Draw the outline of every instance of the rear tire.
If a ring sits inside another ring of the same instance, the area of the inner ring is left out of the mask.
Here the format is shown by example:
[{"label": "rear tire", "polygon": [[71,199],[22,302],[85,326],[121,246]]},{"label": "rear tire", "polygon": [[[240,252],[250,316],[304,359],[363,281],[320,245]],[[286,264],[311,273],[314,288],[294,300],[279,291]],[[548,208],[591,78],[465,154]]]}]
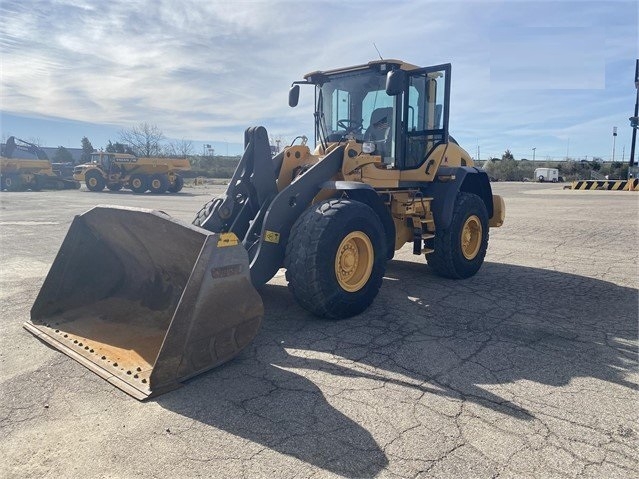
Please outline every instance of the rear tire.
[{"label": "rear tire", "polygon": [[475,194],[460,192],[457,197],[451,222],[448,228],[443,230],[437,229],[433,243],[434,252],[426,255],[428,265],[440,276],[453,279],[461,279],[470,277],[477,273],[483,263],[487,248],[489,235],[488,214],[483,200]]},{"label": "rear tire", "polygon": [[129,187],[134,193],[138,194],[142,194],[146,192],[148,188],[148,182],[146,176],[137,174],[136,175],[132,175],[129,181]]},{"label": "rear tire", "polygon": [[30,185],[30,189],[33,191],[41,191],[43,188],[46,179],[35,176],[37,177],[34,177],[33,181]]},{"label": "rear tire", "polygon": [[149,183],[149,188],[152,194],[161,194],[166,192],[169,185],[168,178],[164,175],[160,174],[156,174],[151,176]]},{"label": "rear tire", "polygon": [[299,217],[292,228],[286,251],[285,266],[289,289],[300,305],[317,316],[335,319],[343,319],[359,314],[368,308],[375,298],[381,286],[386,266],[386,241],[383,226],[377,214],[366,204],[354,201],[331,199],[312,206]]},{"label": "rear tire", "polygon": [[106,184],[105,179],[99,171],[94,169],[89,171],[85,174],[85,183],[87,187],[90,191],[99,192],[103,190]]},{"label": "rear tire", "polygon": [[167,190],[172,193],[176,193],[182,190],[182,189],[184,185],[184,181],[182,177],[180,176],[176,176],[174,184],[168,186]]}]

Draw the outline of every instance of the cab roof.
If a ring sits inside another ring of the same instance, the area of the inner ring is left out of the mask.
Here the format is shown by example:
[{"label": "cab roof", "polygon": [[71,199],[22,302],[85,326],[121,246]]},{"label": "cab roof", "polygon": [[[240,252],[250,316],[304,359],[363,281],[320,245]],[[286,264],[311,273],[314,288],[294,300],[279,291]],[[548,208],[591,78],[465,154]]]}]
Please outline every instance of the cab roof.
[{"label": "cab roof", "polygon": [[386,59],[382,60],[375,60],[364,64],[339,68],[335,69],[311,72],[306,74],[303,78],[311,83],[315,83],[317,79],[324,77],[342,73],[354,72],[366,70],[385,71],[389,71],[393,69],[412,70],[418,69],[419,67],[405,62],[401,60],[391,59]]}]

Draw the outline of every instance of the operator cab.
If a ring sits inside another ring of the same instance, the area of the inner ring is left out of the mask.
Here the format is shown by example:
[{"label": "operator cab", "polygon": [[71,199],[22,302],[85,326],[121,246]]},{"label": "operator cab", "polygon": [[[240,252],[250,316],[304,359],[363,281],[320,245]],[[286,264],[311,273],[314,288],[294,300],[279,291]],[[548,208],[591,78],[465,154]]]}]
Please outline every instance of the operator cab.
[{"label": "operator cab", "polygon": [[107,171],[109,171],[115,158],[114,154],[110,153],[100,152],[96,152],[91,154],[91,162],[100,165]]},{"label": "operator cab", "polygon": [[126,153],[114,153],[101,151],[99,152],[95,152],[91,154],[91,162],[95,164],[100,165],[107,171],[120,171],[120,163],[136,163],[137,159],[134,155]]},{"label": "operator cab", "polygon": [[310,83],[315,85],[315,133],[321,144],[354,140],[362,144],[362,152],[381,156],[386,167],[404,170],[419,168],[434,148],[448,141],[448,124],[450,89],[450,63],[422,69],[396,60],[383,60],[345,69],[311,73],[305,76],[306,82],[295,82],[288,101],[291,106],[297,105],[300,83]]}]

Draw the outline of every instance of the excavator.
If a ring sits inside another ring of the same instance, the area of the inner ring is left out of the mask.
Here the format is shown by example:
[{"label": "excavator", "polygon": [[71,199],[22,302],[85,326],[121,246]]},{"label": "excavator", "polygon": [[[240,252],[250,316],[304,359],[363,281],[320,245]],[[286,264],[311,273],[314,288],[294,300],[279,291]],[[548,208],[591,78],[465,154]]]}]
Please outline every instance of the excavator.
[{"label": "excavator", "polygon": [[442,64],[423,68],[398,60],[378,60],[359,65],[309,73],[290,87],[289,106],[297,107],[301,89],[313,90],[315,143],[313,150],[301,136],[273,158],[265,127],[250,127],[244,135],[245,150],[225,193],[201,206],[191,225],[154,210],[98,206],[75,218],[33,306],[26,329],[140,401],[176,388],[185,380],[233,359],[256,336],[265,310],[259,291],[283,267],[290,292],[300,306],[316,316],[340,320],[365,312],[382,288],[386,264],[406,244],[439,276],[456,279],[470,278],[481,269],[488,246],[489,228],[502,226],[506,214],[503,198],[493,194],[487,174],[473,164],[472,158],[449,134],[451,64]]},{"label": "excavator", "polygon": [[[69,177],[66,165],[61,163],[51,163],[45,151],[33,143],[10,136],[0,152],[0,190],[13,191],[21,191],[29,189],[33,191],[39,191],[43,189],[80,189],[80,184]],[[26,158],[15,156],[16,150],[26,153],[30,156]]]}]

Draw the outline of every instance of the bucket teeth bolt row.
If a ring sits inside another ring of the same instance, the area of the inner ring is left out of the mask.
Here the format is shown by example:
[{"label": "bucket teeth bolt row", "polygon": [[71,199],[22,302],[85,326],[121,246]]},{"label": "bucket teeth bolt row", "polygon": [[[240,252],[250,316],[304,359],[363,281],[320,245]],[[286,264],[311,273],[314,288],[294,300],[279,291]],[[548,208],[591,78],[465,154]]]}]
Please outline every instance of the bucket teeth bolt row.
[{"label": "bucket teeth bolt row", "polygon": [[[79,340],[75,339],[73,343],[85,349],[91,353],[95,353],[94,349],[87,345],[85,345],[81,342]],[[127,370],[126,373],[128,375],[132,375],[136,379],[141,379],[138,373],[142,372],[142,368],[137,366],[135,375],[132,370]],[[142,378],[141,382],[145,384],[149,381],[146,378]],[[114,368],[119,366],[117,362],[113,362],[112,365]],[[102,355],[100,360],[107,360],[107,356]],[[68,338],[70,336],[65,332],[62,337]],[[56,330],[55,329],[56,333],[61,333],[61,330]]]}]

